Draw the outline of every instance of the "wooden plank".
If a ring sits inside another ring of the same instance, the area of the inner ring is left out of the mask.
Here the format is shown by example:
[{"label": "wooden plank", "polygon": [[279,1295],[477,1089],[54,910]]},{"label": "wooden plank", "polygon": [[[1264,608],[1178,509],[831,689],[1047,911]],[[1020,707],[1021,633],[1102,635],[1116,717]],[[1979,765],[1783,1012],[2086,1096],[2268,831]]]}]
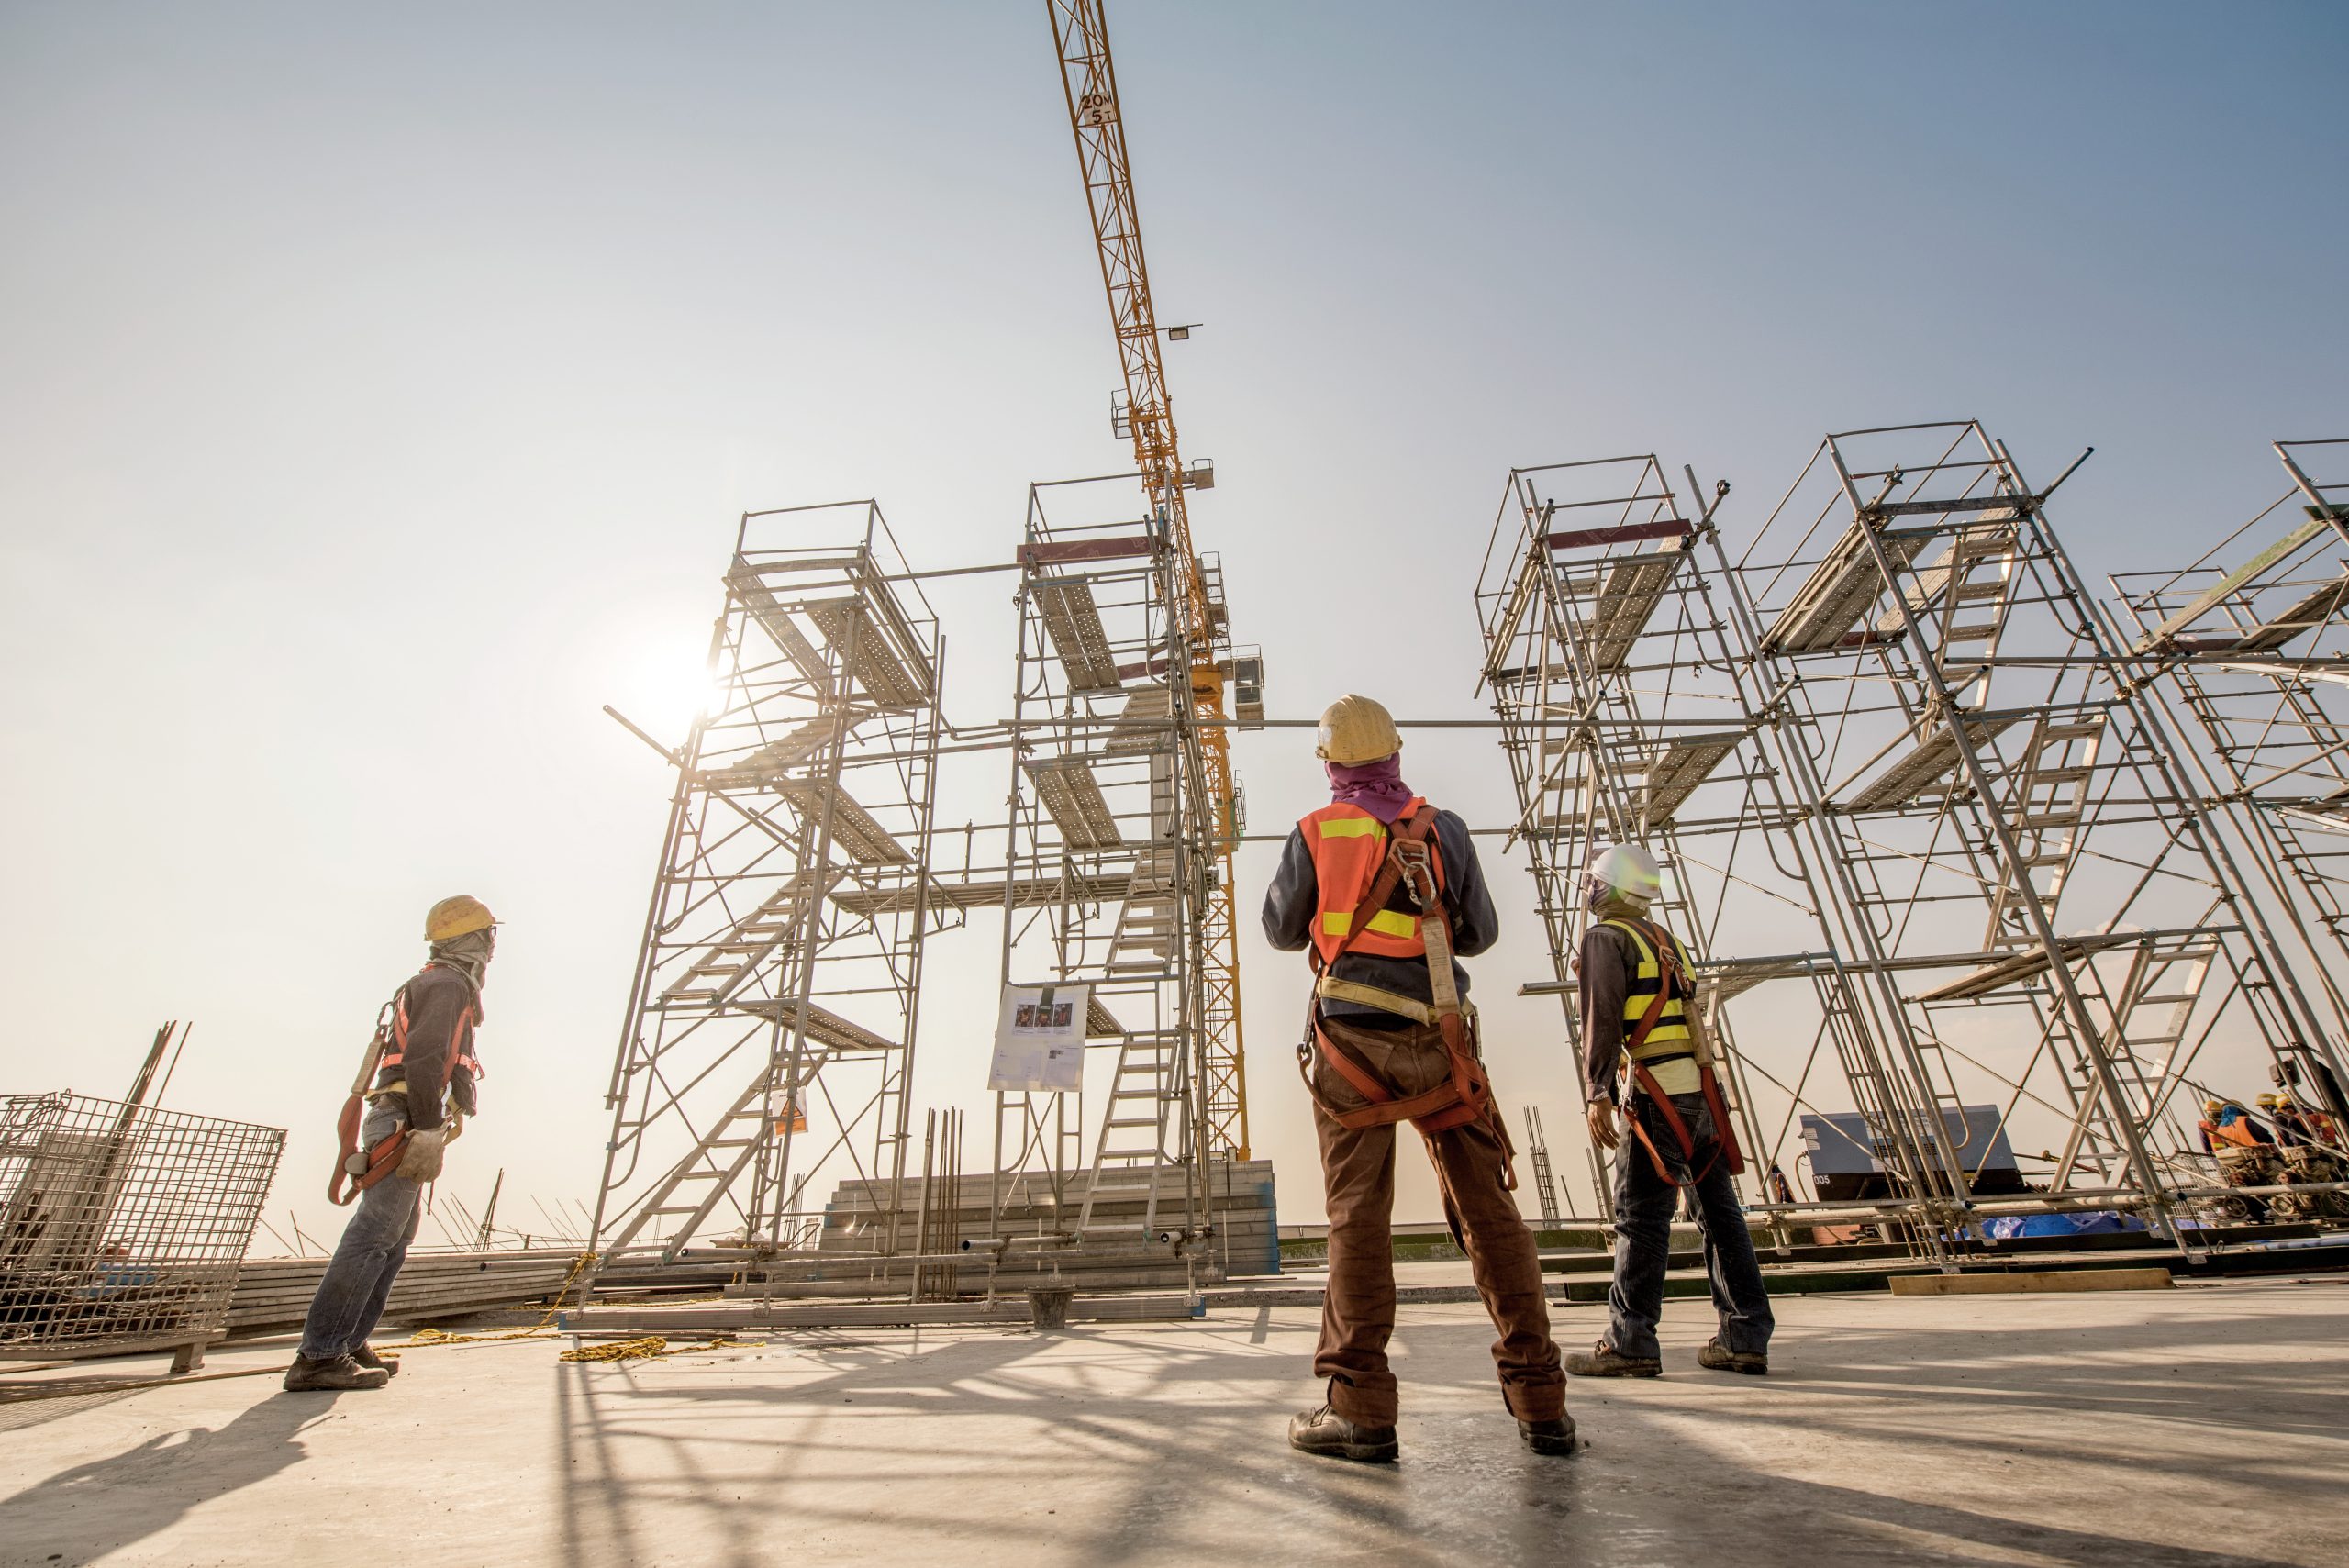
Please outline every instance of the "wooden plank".
[{"label": "wooden plank", "polygon": [[2053,1271],[2007,1271],[1976,1273],[1894,1275],[1889,1282],[1894,1296],[1946,1296],[1995,1294],[2053,1294],[2171,1288],[2175,1282],[2165,1267],[2131,1267],[2125,1268]]},{"label": "wooden plank", "polygon": [[1681,538],[1692,532],[1692,526],[1684,519],[1672,518],[1647,523],[1553,532],[1545,537],[1544,543],[1553,551],[1620,542],[1633,542],[1651,539]]},{"label": "wooden plank", "polygon": [[1143,534],[1095,539],[1032,542],[1020,546],[1018,556],[1022,564],[1030,566],[1119,559],[1150,555],[1157,543],[1152,535]]}]

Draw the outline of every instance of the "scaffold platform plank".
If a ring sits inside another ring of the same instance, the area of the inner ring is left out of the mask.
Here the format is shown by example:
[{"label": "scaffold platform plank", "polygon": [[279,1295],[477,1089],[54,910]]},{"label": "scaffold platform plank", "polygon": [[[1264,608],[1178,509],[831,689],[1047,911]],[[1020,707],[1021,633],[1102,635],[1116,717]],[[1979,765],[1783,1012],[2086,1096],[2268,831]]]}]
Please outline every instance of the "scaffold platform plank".
[{"label": "scaffold platform plank", "polygon": [[1115,848],[1123,842],[1122,835],[1087,759],[1081,756],[1030,761],[1023,764],[1040,800],[1069,847],[1090,851]]},{"label": "scaffold platform plank", "polygon": [[828,716],[808,720],[777,740],[713,765],[705,764],[698,772],[703,784],[718,789],[762,787],[785,776],[790,769],[807,762],[831,738],[835,721]]},{"label": "scaffold platform plank", "polygon": [[[1958,787],[1953,778],[1961,760],[1954,731],[1943,724],[1845,802],[1845,810],[1887,809],[1917,802],[1925,796]],[[2013,715],[1967,722],[1965,732],[1968,741],[1977,750],[1988,744],[2016,721]]]},{"label": "scaffold platform plank", "polygon": [[1118,689],[1121,684],[1117,659],[1103,625],[1089,582],[1081,578],[1045,576],[1033,583],[1034,599],[1051,641],[1059,654],[1073,693],[1087,693]]},{"label": "scaffold platform plank", "polygon": [[[902,1050],[902,1045],[812,1002],[807,1005],[807,1039],[840,1054],[890,1052]],[[798,1014],[798,1003],[785,999],[747,999],[733,1001],[729,1009],[768,1018],[790,1029]]]},{"label": "scaffold platform plank", "polygon": [[1569,576],[1562,585],[1583,614],[1575,639],[1586,679],[1619,672],[1657,609],[1686,556],[1677,551],[1628,556],[1597,563],[1605,569]]},{"label": "scaffold platform plank", "polygon": [[813,836],[829,808],[831,841],[853,862],[863,864],[910,863],[912,858],[893,834],[855,800],[838,787],[827,788],[811,780],[785,780],[775,785],[775,792],[800,814]]},{"label": "scaffold platform plank", "polygon": [[1664,824],[1745,738],[1744,730],[1675,738],[1649,763],[1641,801],[1641,812],[1651,826]]},{"label": "scaffold platform plank", "polygon": [[[1862,532],[1868,525],[1856,521],[1821,562],[1762,637],[1762,647],[1768,651],[1795,655],[1828,651],[1842,647],[1848,635],[1860,629],[1868,611],[1886,592],[1886,585]],[[1879,541],[1891,565],[1898,570],[1911,564],[1931,539],[1925,533],[1883,534]]]}]

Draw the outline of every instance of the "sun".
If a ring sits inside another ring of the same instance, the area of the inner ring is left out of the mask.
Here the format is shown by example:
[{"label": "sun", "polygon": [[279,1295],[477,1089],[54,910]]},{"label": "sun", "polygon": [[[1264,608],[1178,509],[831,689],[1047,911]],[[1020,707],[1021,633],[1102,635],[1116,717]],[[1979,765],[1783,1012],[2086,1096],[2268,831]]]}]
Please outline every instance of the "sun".
[{"label": "sun", "polygon": [[667,642],[640,647],[621,661],[616,672],[619,692],[613,705],[636,723],[670,744],[677,743],[696,722],[724,711],[727,687],[708,666],[707,645],[697,649]]}]

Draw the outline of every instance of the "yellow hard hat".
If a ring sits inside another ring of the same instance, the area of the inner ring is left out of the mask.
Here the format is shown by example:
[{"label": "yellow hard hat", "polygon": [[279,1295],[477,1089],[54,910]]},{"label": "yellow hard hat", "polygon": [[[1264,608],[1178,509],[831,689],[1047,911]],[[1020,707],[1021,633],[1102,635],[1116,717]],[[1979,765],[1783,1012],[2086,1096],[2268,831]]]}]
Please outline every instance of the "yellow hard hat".
[{"label": "yellow hard hat", "polygon": [[2281,1097],[2275,1093],[2265,1093],[2256,1096],[2256,1104],[2264,1108],[2271,1108],[2281,1103]]},{"label": "yellow hard hat", "polygon": [[437,943],[493,927],[497,922],[487,906],[473,896],[461,895],[443,899],[432,906],[426,917],[424,938],[429,942]]},{"label": "yellow hard hat", "polygon": [[1391,715],[1382,704],[1369,697],[1348,694],[1328,707],[1319,720],[1316,754],[1322,760],[1341,765],[1356,765],[1395,755],[1402,743]]},{"label": "yellow hard hat", "polygon": [[2216,1097],[2206,1099],[2203,1109],[2206,1116],[2215,1118],[2224,1109],[2224,1103]]}]

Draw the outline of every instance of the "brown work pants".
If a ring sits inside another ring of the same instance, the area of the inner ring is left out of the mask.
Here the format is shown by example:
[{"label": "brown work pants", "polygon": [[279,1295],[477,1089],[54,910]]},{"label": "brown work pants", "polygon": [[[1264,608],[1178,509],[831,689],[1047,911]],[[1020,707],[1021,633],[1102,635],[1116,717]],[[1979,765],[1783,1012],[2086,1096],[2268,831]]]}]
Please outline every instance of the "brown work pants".
[{"label": "brown work pants", "polygon": [[[1391,1426],[1398,1414],[1397,1385],[1386,1354],[1396,1315],[1391,1223],[1397,1123],[1348,1129],[1317,1106],[1315,1118],[1325,1176],[1329,1233],[1329,1280],[1315,1367],[1338,1414],[1361,1425]],[[1478,1120],[1427,1138],[1453,1233],[1468,1255],[1475,1284],[1499,1335],[1492,1348],[1506,1405],[1521,1420],[1554,1419],[1564,1411],[1564,1377],[1550,1329],[1535,1243],[1503,1181],[1507,1154],[1491,1126]],[[1322,1026],[1363,1060],[1400,1099],[1431,1090],[1450,1075],[1449,1061],[1439,1029],[1432,1025],[1376,1031],[1326,1019]],[[1342,1110],[1364,1105],[1365,1098],[1316,1053],[1313,1082],[1321,1100]]]}]

